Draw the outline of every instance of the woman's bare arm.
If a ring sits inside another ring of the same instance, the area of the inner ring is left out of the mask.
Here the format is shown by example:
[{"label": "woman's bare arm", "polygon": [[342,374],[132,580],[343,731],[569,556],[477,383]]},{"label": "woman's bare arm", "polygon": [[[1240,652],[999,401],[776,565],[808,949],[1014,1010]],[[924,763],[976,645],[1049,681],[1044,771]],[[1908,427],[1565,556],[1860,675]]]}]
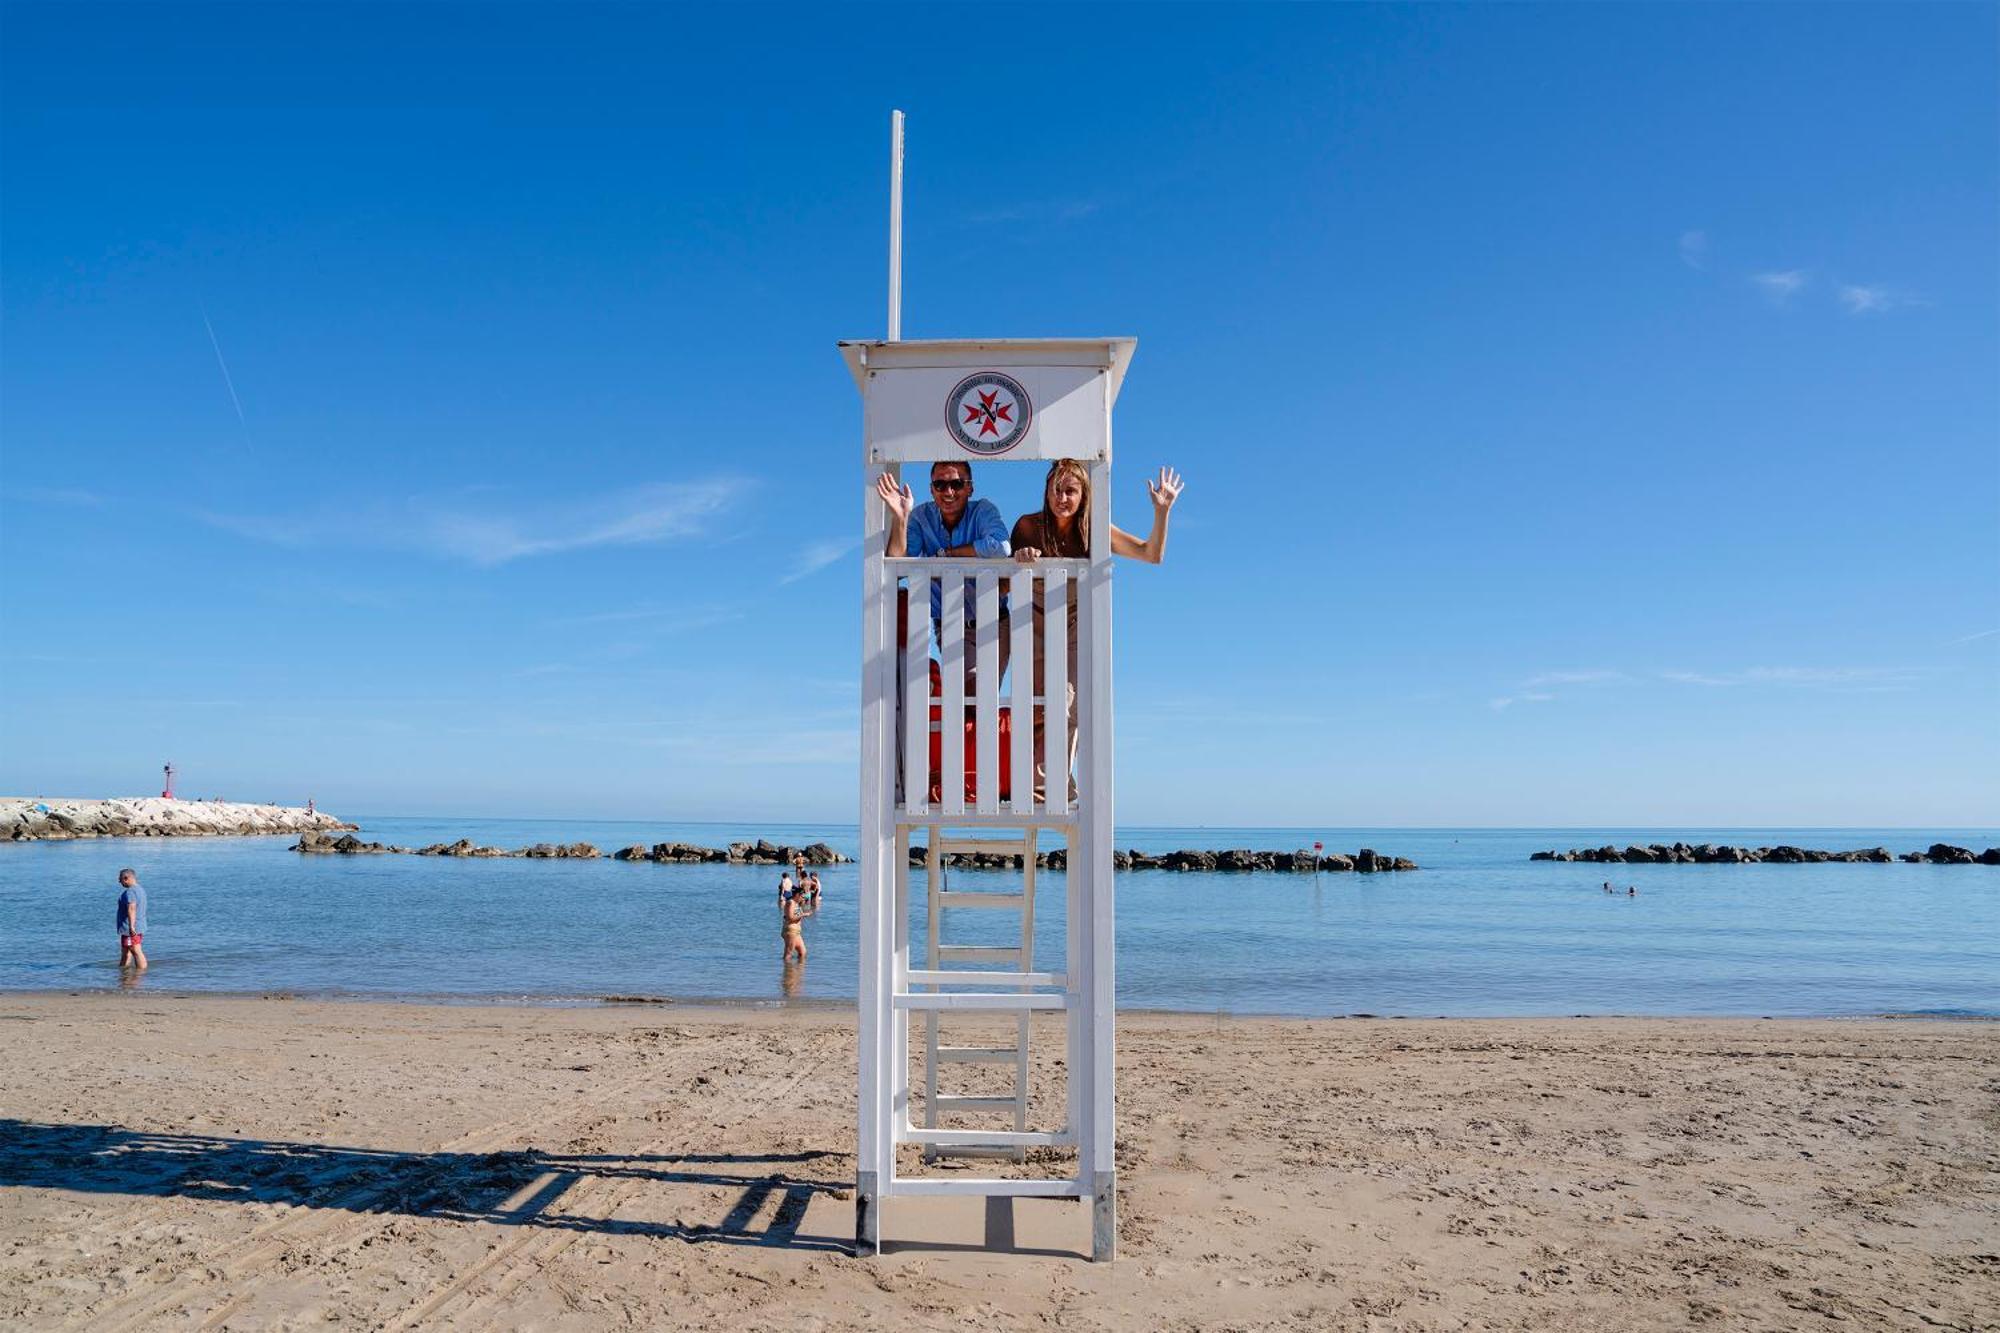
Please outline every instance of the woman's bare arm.
[{"label": "woman's bare arm", "polygon": [[1148,491],[1153,503],[1153,518],[1151,530],[1144,542],[1113,524],[1110,529],[1112,555],[1158,564],[1163,560],[1166,547],[1170,512],[1181,492],[1184,484],[1179,474],[1171,468],[1162,467],[1156,480],[1148,483]]}]

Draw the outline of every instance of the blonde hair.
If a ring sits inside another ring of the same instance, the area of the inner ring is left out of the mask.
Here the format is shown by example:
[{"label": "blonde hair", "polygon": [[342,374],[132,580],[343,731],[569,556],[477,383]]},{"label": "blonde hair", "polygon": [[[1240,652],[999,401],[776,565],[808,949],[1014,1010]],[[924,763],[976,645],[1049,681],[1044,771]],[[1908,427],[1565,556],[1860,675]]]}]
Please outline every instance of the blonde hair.
[{"label": "blonde hair", "polygon": [[[1077,459],[1058,459],[1051,463],[1045,482],[1043,505],[1041,511],[1042,538],[1048,548],[1043,555],[1058,557],[1089,556],[1091,489],[1088,469]],[[1076,518],[1076,551],[1055,550],[1059,541],[1057,524],[1049,498],[1057,482],[1065,476],[1073,476],[1082,487],[1083,497]]]}]

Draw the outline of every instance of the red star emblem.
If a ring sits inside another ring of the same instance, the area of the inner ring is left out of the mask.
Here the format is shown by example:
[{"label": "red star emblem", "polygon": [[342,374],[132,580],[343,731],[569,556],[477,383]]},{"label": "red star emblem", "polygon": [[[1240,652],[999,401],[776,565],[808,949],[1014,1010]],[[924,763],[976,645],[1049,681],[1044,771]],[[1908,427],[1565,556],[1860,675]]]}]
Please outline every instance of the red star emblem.
[{"label": "red star emblem", "polygon": [[999,434],[997,423],[1003,422],[1013,425],[1012,404],[1001,404],[997,402],[998,390],[990,391],[978,391],[979,404],[964,403],[965,424],[979,423],[978,433],[982,436]]}]

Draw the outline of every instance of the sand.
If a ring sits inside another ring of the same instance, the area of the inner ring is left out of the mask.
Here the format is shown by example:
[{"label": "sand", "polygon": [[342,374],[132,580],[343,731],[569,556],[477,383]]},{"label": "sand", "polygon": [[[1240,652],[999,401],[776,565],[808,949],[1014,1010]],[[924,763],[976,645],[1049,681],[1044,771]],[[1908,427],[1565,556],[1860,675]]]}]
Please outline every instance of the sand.
[{"label": "sand", "polygon": [[[1120,1020],[1121,1258],[1089,1263],[1087,1207],[1071,1202],[891,1201],[888,1255],[861,1262],[844,1253],[852,1230],[852,1013],[639,1007],[516,1008],[171,996],[137,993],[0,996],[0,1326],[26,1328],[858,1328],[1297,1329],[2000,1328],[2000,1027],[1989,1023],[1705,1020],[1290,1021],[1140,1014]],[[1037,1106],[1060,1095],[1053,1040],[1039,1043]]]}]

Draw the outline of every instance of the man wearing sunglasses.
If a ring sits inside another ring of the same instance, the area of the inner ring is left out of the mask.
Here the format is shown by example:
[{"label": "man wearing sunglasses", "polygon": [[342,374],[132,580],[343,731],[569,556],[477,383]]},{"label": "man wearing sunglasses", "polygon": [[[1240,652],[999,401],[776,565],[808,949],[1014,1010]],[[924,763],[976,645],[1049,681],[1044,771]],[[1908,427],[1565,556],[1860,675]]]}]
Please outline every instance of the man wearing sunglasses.
[{"label": "man wearing sunglasses", "polygon": [[[974,499],[969,463],[947,459],[933,464],[930,473],[931,500],[917,504],[909,487],[896,485],[885,472],[877,477],[876,491],[884,503],[888,520],[886,556],[1004,558],[1010,554],[1006,525],[997,507],[990,500]],[[1007,600],[1003,590],[1000,601],[999,649],[1001,674],[1006,671],[1010,647]],[[975,600],[972,582],[968,579],[964,600],[968,649],[975,632]],[[931,586],[931,610],[934,632],[942,618],[941,581]],[[968,694],[973,688],[975,656],[969,649],[965,657]]]}]

